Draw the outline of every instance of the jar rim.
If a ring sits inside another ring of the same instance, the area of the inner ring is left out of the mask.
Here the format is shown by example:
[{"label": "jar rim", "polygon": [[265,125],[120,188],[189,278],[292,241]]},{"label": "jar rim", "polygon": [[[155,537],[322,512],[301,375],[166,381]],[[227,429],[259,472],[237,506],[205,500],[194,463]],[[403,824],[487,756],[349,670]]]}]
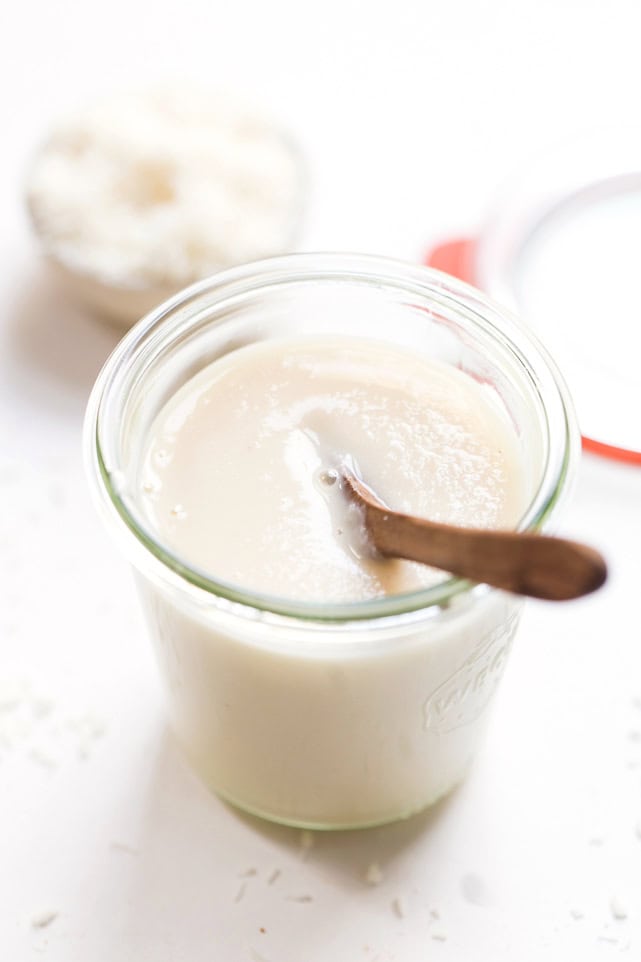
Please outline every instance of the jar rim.
[{"label": "jar rim", "polygon": [[536,386],[549,439],[541,480],[515,530],[537,531],[547,524],[561,502],[579,447],[578,430],[568,389],[552,358],[526,325],[470,285],[434,269],[376,255],[319,252],[281,255],[222,271],[187,287],[148,313],[124,336],[106,361],[90,395],[85,419],[84,440],[87,471],[94,497],[102,517],[124,541],[123,548],[138,569],[181,590],[198,594],[200,603],[213,604],[252,619],[295,621],[322,625],[389,623],[390,619],[415,622],[417,615],[433,616],[464,596],[472,600],[496,589],[451,576],[432,586],[412,592],[354,602],[330,603],[304,602],[254,591],[212,577],[174,552],[149,529],[132,499],[126,497],[115,434],[120,421],[112,415],[123,372],[142,362],[150,351],[179,339],[189,328],[189,306],[209,295],[208,309],[227,296],[305,280],[340,280],[374,284],[385,284],[466,310],[487,331],[512,352]]}]

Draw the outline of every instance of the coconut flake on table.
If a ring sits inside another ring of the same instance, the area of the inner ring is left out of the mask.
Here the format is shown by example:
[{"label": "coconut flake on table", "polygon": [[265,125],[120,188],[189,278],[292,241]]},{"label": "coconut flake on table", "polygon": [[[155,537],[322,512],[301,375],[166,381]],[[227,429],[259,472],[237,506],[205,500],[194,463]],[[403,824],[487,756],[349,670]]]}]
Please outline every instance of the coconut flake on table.
[{"label": "coconut flake on table", "polygon": [[367,884],[374,886],[381,884],[384,879],[384,874],[378,862],[370,863],[365,872],[364,878]]},{"label": "coconut flake on table", "polygon": [[613,896],[610,901],[610,908],[613,918],[620,921],[626,919],[628,915],[627,909],[622,900],[617,896]]},{"label": "coconut flake on table", "polygon": [[301,858],[305,862],[311,850],[315,844],[315,839],[313,833],[308,830],[302,830],[300,836],[299,845],[301,853]]},{"label": "coconut flake on table", "polygon": [[37,153],[27,181],[27,203],[35,227],[47,253],[83,296],[104,312],[130,321],[171,293],[222,268],[285,251],[290,247],[299,220],[303,182],[302,165],[298,152],[267,114],[226,93],[180,85],[139,92],[121,93],[104,98],[60,123]]},{"label": "coconut flake on table", "polygon": [[48,910],[37,914],[31,920],[32,927],[36,929],[44,929],[50,925],[58,918],[59,912],[57,911]]},{"label": "coconut flake on table", "polygon": [[392,910],[396,916],[400,919],[405,918],[407,913],[406,909],[406,905],[404,899],[400,896],[393,899],[391,904]]}]

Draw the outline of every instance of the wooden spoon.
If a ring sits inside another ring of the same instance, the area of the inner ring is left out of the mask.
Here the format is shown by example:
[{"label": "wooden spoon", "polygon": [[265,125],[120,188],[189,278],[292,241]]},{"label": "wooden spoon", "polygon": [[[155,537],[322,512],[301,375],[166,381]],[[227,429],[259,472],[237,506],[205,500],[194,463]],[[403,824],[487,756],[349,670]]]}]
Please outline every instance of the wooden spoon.
[{"label": "wooden spoon", "polygon": [[374,546],[382,556],[401,558],[429,565],[473,581],[484,583],[518,594],[549,600],[567,600],[580,597],[601,587],[607,578],[606,562],[597,551],[585,545],[568,540],[531,533],[464,528],[431,521],[393,511],[380,500],[369,487],[344,466],[342,470],[346,493],[363,508],[366,529]]}]

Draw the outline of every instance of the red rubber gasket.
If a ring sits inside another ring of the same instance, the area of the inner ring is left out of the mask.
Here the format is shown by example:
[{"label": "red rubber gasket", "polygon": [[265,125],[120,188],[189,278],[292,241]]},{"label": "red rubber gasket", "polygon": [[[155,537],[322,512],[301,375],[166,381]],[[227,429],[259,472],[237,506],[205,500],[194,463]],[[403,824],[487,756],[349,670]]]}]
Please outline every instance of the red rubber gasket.
[{"label": "red rubber gasket", "polygon": [[[428,253],[425,259],[426,265],[448,273],[461,280],[474,285],[476,281],[474,267],[476,240],[472,238],[459,238],[438,244]],[[641,451],[618,447],[586,436],[582,436],[582,446],[584,450],[602,457],[630,464],[641,465]]]}]

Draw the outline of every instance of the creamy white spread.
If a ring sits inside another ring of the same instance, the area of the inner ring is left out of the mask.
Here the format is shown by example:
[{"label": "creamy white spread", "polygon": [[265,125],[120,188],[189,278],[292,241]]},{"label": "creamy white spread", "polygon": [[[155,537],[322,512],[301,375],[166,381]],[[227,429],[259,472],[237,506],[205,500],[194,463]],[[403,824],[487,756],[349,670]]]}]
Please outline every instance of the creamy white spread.
[{"label": "creamy white spread", "polygon": [[475,379],[446,365],[374,340],[335,337],[279,340],[246,346],[212,363],[183,386],[156,417],[141,469],[138,490],[152,529],[180,557],[216,578],[252,590],[305,601],[353,601],[410,591],[435,582],[444,575],[420,565],[374,557],[363,536],[359,513],[347,498],[340,477],[341,465],[349,458],[363,478],[391,508],[455,524],[482,527],[513,527],[524,510],[524,487],[517,438],[502,409]]}]

